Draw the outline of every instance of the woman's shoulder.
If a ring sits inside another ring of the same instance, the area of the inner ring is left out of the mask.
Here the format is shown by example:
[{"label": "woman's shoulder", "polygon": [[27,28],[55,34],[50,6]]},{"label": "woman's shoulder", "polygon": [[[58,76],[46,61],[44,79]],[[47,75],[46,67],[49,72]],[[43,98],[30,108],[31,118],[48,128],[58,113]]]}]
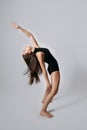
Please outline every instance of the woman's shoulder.
[{"label": "woman's shoulder", "polygon": [[45,47],[44,47],[37,47],[33,50],[38,51],[45,51],[49,49]]},{"label": "woman's shoulder", "polygon": [[40,52],[41,47],[35,47],[34,49],[34,53],[38,52],[39,50]]},{"label": "woman's shoulder", "polygon": [[34,54],[36,54],[38,52],[45,54],[44,53],[49,49],[42,47],[38,47],[34,49]]}]

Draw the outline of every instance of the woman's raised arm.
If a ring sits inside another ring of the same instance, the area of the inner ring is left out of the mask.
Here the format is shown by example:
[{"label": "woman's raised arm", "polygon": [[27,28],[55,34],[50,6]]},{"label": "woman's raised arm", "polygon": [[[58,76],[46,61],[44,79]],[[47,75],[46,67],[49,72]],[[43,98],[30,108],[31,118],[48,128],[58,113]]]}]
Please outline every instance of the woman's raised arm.
[{"label": "woman's raised arm", "polygon": [[15,23],[12,23],[12,26],[17,29],[24,33],[26,35],[30,38],[32,42],[34,47],[39,47],[39,46],[36,40],[32,34],[28,31]]}]

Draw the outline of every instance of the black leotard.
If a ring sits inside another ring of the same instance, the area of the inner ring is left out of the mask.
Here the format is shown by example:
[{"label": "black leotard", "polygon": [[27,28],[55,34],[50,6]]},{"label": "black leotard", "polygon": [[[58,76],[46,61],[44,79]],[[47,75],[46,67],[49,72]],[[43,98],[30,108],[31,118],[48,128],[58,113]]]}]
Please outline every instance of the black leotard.
[{"label": "black leotard", "polygon": [[47,48],[43,48],[41,47],[39,48],[35,48],[34,50],[34,54],[40,51],[44,53],[45,56],[44,59],[45,62],[48,63],[48,70],[49,74],[50,74],[55,71],[59,71],[59,67],[57,61]]}]

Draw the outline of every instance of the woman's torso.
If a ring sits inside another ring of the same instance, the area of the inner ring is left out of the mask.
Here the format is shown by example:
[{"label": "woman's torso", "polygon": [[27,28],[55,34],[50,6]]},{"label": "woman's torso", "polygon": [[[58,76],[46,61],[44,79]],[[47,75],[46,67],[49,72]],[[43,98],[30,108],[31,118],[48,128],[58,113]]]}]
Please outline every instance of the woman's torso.
[{"label": "woman's torso", "polygon": [[55,70],[59,70],[58,64],[56,59],[55,58],[51,53],[49,50],[49,49],[41,47],[37,48],[34,49],[34,54],[36,54],[38,52],[43,52],[44,54],[44,62],[48,63],[48,72],[51,74],[52,71]]},{"label": "woman's torso", "polygon": [[44,61],[49,64],[57,59],[54,58],[54,57],[47,48],[43,48],[42,47],[38,48],[35,48],[34,53],[36,54],[38,52],[43,52],[44,54]]}]

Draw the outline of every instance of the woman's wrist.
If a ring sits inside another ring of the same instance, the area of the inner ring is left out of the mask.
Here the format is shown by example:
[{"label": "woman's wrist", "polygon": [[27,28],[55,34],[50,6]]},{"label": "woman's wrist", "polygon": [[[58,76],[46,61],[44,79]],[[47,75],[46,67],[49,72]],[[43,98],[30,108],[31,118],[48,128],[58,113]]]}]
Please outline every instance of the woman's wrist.
[{"label": "woman's wrist", "polygon": [[17,29],[22,29],[21,26],[18,25]]},{"label": "woman's wrist", "polygon": [[46,81],[48,82],[45,84],[50,85],[50,81]]}]

